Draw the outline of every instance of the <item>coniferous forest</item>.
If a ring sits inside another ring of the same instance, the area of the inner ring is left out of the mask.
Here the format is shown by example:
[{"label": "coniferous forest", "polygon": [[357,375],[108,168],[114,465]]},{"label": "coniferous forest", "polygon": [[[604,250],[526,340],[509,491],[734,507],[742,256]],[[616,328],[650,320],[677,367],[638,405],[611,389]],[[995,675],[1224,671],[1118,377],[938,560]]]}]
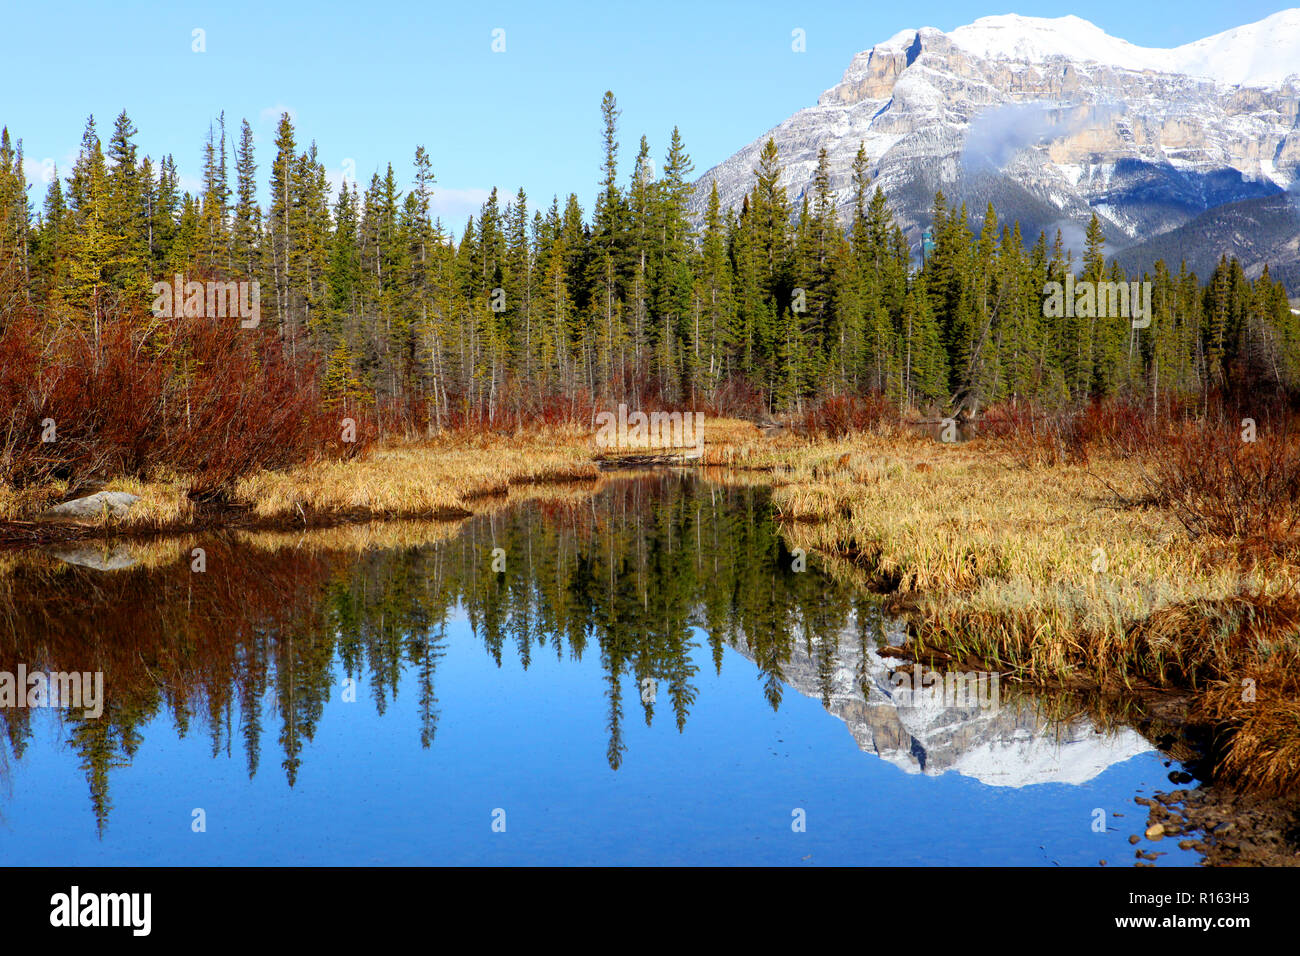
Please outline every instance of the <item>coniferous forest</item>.
[{"label": "coniferous forest", "polygon": [[[315,145],[283,114],[269,155],[258,155],[247,120],[236,130],[219,117],[201,145],[202,190],[182,193],[176,158],[148,156],[126,111],[104,138],[94,117],[87,121],[74,168],[54,176],[40,200],[27,194],[20,143],[6,128],[0,147],[0,331],[14,348],[16,316],[26,316],[26,336],[75,335],[99,356],[111,326],[151,327],[152,285],[181,273],[186,280],[259,281],[261,294],[260,342],[272,341],[289,367],[306,369],[326,401],[373,415],[388,429],[414,434],[469,421],[487,424],[558,415],[588,421],[594,407],[616,401],[729,411],[795,411],[828,396],[876,394],[901,408],[973,409],[1007,401],[1056,406],[1107,396],[1201,395],[1227,388],[1290,390],[1300,381],[1300,323],[1280,282],[1247,277],[1234,259],[1204,277],[1163,262],[1149,276],[1126,276],[1106,258],[1106,239],[1094,216],[1084,250],[1066,249],[1059,234],[1027,236],[991,208],[972,212],[937,193],[926,251],[896,223],[861,149],[848,192],[832,190],[825,153],[809,193],[791,197],[780,184],[781,158],[769,141],[742,207],[721,209],[716,191],[693,205],[693,163],[676,129],[657,167],[646,137],[627,156],[614,95],[606,93],[601,104],[600,178],[589,210],[576,192],[536,202],[521,191],[491,196],[463,227],[430,218],[437,175],[428,149],[416,147],[411,181],[401,181],[391,163],[366,184],[347,182],[333,195]],[[1134,329],[1127,318],[1044,317],[1044,284],[1070,274],[1095,281],[1150,280],[1154,315],[1148,328]],[[264,179],[270,202],[257,200]]]}]

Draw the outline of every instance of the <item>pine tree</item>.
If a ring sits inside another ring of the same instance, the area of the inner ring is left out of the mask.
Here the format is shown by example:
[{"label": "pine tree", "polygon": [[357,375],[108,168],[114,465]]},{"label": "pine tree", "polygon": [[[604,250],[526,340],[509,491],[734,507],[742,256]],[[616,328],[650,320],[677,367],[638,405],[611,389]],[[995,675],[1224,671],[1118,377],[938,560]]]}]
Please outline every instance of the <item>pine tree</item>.
[{"label": "pine tree", "polygon": [[[1143,395],[1158,413],[1175,394],[1300,386],[1300,322],[1268,268],[1253,282],[1238,261],[1224,257],[1204,282],[1185,268],[1154,267],[1152,324],[1135,330],[1118,291],[1131,277],[1106,257],[1100,218],[1090,221],[1081,255],[1041,233],[1028,250],[1017,222],[1002,222],[990,204],[976,238],[966,210],[937,193],[917,272],[909,243],[860,145],[843,200],[848,230],[841,229],[840,200],[825,149],[792,217],[775,142],[763,144],[751,189],[736,208],[723,208],[716,185],[696,199],[690,158],[675,128],[656,178],[644,136],[625,185],[618,182],[618,108],[611,92],[602,100],[603,156],[601,186],[589,219],[573,193],[533,212],[522,188],[506,203],[495,189],[456,241],[432,215],[433,170],[427,152],[416,148],[412,189],[404,194],[389,163],[363,188],[349,181],[332,197],[314,144],[299,153],[289,116],[279,119],[267,209],[259,209],[252,132],[246,121],[234,149],[233,201],[228,181],[224,118],[215,119],[203,144],[202,189],[182,195],[174,159],[141,157],[131,119],[120,113],[105,152],[90,118],[71,174],[51,182],[33,222],[18,142],[0,133],[0,323],[28,300],[50,325],[77,321],[99,348],[101,325],[118,313],[139,313],[153,277],[257,277],[291,361],[322,360],[331,401],[382,402],[408,431],[424,416],[429,430],[452,422],[527,413],[530,401],[548,398],[675,402],[726,401],[724,389],[753,390],[773,410],[829,395],[877,392],[902,406],[1081,401],[1091,396]],[[1090,306],[1057,313],[1043,307],[1049,282],[1065,282],[1077,265],[1093,289]]]},{"label": "pine tree", "polygon": [[704,338],[704,356],[707,361],[701,360],[701,385],[710,396],[715,395],[717,389],[734,367],[743,334],[737,323],[733,298],[733,281],[731,265],[727,255],[726,237],[716,182],[713,182],[705,215],[700,270],[697,298],[704,329],[696,338]]},{"label": "pine tree", "polygon": [[276,155],[271,167],[270,198],[265,231],[267,241],[264,246],[269,271],[275,293],[276,318],[280,335],[292,344],[296,341],[297,327],[290,305],[290,294],[294,286],[295,236],[292,226],[294,199],[292,192],[297,164],[296,148],[291,120],[287,112],[281,115],[277,128],[275,143]]},{"label": "pine tree", "polygon": [[256,201],[256,165],[252,130],[247,120],[242,120],[240,140],[236,150],[236,179],[235,202],[231,232],[231,269],[246,279],[255,275],[257,271],[256,250],[261,240],[260,229],[261,213]]},{"label": "pine tree", "polygon": [[98,351],[102,324],[110,304],[110,286],[106,276],[111,268],[116,241],[109,228],[109,197],[104,155],[92,115],[83,132],[80,151],[69,180],[69,192],[72,232],[69,245],[68,302],[86,316]]},{"label": "pine tree", "polygon": [[228,182],[224,113],[222,113],[215,128],[210,124],[204,150],[203,188],[200,199],[200,226],[203,243],[200,258],[200,270],[207,275],[227,274],[231,267],[230,240],[228,231],[230,194]]},{"label": "pine tree", "polygon": [[56,167],[45,195],[40,218],[34,237],[33,272],[33,298],[47,305],[52,313],[58,314],[63,291],[67,282],[69,215],[65,204],[61,181]]},{"label": "pine tree", "polygon": [[173,157],[169,155],[160,159],[158,175],[148,229],[152,274],[169,275],[169,265],[173,260],[172,249],[175,239],[180,214],[178,184],[179,180]]},{"label": "pine tree", "polygon": [[0,133],[0,314],[7,315],[18,301],[29,298],[30,273],[30,210],[26,193],[27,187],[24,176],[21,140],[14,146],[6,126]]},{"label": "pine tree", "polygon": [[137,161],[137,149],[133,141],[137,131],[124,110],[117,118],[108,151],[107,194],[105,206],[105,228],[110,246],[105,278],[127,297],[144,296],[151,284],[146,222],[147,205],[143,174]]}]

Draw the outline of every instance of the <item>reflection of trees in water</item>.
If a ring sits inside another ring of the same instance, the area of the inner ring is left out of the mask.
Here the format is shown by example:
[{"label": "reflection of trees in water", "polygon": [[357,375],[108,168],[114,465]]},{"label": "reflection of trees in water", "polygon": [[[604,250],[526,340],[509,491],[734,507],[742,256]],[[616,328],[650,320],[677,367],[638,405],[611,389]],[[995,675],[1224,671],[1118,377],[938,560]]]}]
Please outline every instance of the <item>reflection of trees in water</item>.
[{"label": "reflection of trees in water", "polygon": [[[302,553],[282,554],[236,547],[221,539],[205,542],[208,571],[200,577],[191,571],[187,552],[179,548],[176,561],[161,569],[140,567],[106,574],[38,557],[10,571],[0,603],[0,670],[15,672],[19,663],[32,670],[103,672],[104,710],[100,718],[86,721],[78,710],[61,711],[68,738],[87,775],[93,808],[101,831],[110,810],[109,770],[129,764],[140,746],[145,725],[160,714],[169,713],[179,736],[186,736],[194,722],[207,727],[215,754],[228,747],[236,707],[251,776],[259,766],[261,704],[270,674],[275,676],[279,712],[284,715],[286,763],[293,767],[305,732],[307,740],[321,707],[312,708],[314,689],[328,684],[331,649],[321,627],[320,586],[340,560]],[[0,712],[12,749],[19,756],[31,732],[31,711],[17,708]]]},{"label": "reflection of trees in water", "polygon": [[[208,570],[199,578],[183,559],[165,567],[101,573],[46,561],[23,565],[11,575],[9,593],[0,600],[0,670],[39,660],[52,670],[103,671],[107,701],[101,719],[86,721],[70,711],[63,717],[87,778],[100,832],[110,811],[109,770],[130,763],[147,722],[167,712],[182,737],[195,721],[206,727],[215,757],[240,737],[250,779],[260,766],[265,701],[271,698],[286,779],[292,787],[327,703],[344,693],[334,682],[336,656],[346,677],[369,682],[369,696],[380,715],[396,697],[403,672],[415,683],[422,747],[433,745],[439,714],[435,675],[447,641],[446,618],[459,606],[498,667],[511,655],[526,669],[543,653],[580,660],[595,647],[606,679],[610,767],[617,769],[626,750],[622,731],[625,707],[640,705],[647,726],[665,705],[681,731],[697,696],[694,627],[703,631],[719,673],[725,646],[743,640],[757,663],[766,700],[776,709],[795,639],[815,656],[825,699],[834,670],[836,642],[855,604],[865,622],[871,602],[815,571],[795,572],[762,490],[706,486],[680,475],[662,475],[614,483],[590,501],[532,504],[472,520],[456,538],[429,546],[358,552],[238,547],[224,541],[205,542]],[[30,710],[0,711],[14,756],[20,757],[32,732]],[[492,571],[490,552],[500,546],[507,554],[506,572]]]}]

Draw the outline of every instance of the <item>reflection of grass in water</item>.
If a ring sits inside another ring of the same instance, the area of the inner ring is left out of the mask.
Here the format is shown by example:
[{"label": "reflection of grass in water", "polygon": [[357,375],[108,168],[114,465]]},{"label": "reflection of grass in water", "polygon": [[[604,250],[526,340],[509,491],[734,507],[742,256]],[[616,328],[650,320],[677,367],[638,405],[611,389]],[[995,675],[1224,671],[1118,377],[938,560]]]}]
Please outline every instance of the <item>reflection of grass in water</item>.
[{"label": "reflection of grass in water", "polygon": [[1097,688],[1063,688],[1008,683],[1003,685],[1002,694],[1012,705],[1029,709],[1050,726],[1063,729],[1084,720],[1104,734],[1112,735],[1126,729],[1136,730],[1155,747],[1180,762],[1194,762],[1203,756],[1199,748],[1188,736],[1186,720],[1189,700],[1124,692],[1120,690],[1104,692]]},{"label": "reflection of grass in water", "polygon": [[[143,538],[102,538],[73,541],[29,550],[0,550],[0,583],[19,569],[46,568],[51,574],[72,573],[73,565],[57,558],[60,551],[123,555],[143,569],[158,569],[183,559],[188,561],[192,549],[218,538],[227,538],[260,550],[274,551],[286,548],[341,552],[413,547],[434,543],[452,536],[464,526],[465,517],[450,519],[379,519],[289,530],[242,530],[199,532]],[[498,512],[526,501],[577,502],[588,500],[605,479],[558,484],[525,484],[511,486],[505,494],[482,499],[477,505],[479,514]]]}]

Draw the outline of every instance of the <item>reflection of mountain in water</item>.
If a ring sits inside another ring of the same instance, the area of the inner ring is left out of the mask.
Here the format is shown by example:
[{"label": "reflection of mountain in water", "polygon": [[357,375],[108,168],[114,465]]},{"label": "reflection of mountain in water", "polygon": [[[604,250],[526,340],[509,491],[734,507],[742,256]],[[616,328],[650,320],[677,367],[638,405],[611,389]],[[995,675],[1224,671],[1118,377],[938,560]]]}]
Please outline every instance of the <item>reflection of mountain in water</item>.
[{"label": "reflection of mountain in water", "polygon": [[[1052,724],[1025,701],[1008,701],[1004,686],[998,708],[946,707],[896,689],[890,674],[900,664],[847,635],[834,650],[814,638],[811,652],[797,640],[781,669],[786,682],[803,695],[821,699],[829,712],[844,721],[860,748],[910,773],[940,774],[953,771],[991,786],[1018,787],[1042,783],[1083,784],[1108,767],[1154,748],[1129,727],[1113,734],[1100,734],[1088,720]],[[747,658],[755,657],[743,638],[734,645]],[[822,650],[830,652],[832,666],[827,667]]]}]

